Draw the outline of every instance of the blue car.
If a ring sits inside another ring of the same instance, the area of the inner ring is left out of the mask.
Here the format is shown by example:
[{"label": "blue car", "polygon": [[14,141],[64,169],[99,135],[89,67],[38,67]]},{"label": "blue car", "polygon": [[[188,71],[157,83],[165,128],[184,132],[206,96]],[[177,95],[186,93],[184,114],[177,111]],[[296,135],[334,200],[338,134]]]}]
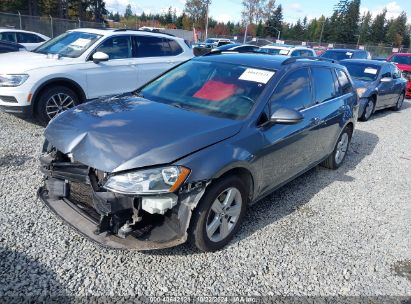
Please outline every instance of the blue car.
[{"label": "blue car", "polygon": [[238,230],[249,205],[264,197],[319,164],[335,170],[343,163],[356,124],[358,111],[358,98],[346,68],[326,60],[254,54],[216,52],[190,60],[170,70],[134,92],[83,104],[62,113],[51,121],[45,131],[45,141],[41,158],[41,169],[45,177],[45,183],[39,190],[39,196],[50,209],[88,238],[108,247],[143,250],[175,246],[188,241],[202,251],[215,251],[226,245]]},{"label": "blue car", "polygon": [[407,80],[402,77],[402,73],[393,63],[373,60],[362,60],[352,59],[340,61],[341,65],[345,66],[353,79],[357,92],[360,98],[359,120],[368,121],[375,111],[387,108],[391,108],[398,112],[402,107],[406,92]]}]

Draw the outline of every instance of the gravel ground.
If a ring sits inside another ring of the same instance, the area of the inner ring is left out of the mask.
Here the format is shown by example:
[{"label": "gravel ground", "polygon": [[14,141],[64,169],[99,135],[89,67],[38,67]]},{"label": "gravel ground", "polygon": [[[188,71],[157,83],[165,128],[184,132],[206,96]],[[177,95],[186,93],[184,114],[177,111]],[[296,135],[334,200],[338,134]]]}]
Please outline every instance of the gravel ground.
[{"label": "gravel ground", "polygon": [[108,250],[100,248],[61,223],[35,196],[42,179],[38,169],[38,156],[43,137],[41,127],[0,112],[0,296],[33,295],[219,295],[313,295],[411,296],[411,104],[408,100],[401,112],[384,111],[378,113],[368,122],[359,124],[345,163],[338,171],[332,171],[317,167],[249,209],[240,233],[224,250],[214,253],[193,253],[186,244],[172,249],[146,253]]}]

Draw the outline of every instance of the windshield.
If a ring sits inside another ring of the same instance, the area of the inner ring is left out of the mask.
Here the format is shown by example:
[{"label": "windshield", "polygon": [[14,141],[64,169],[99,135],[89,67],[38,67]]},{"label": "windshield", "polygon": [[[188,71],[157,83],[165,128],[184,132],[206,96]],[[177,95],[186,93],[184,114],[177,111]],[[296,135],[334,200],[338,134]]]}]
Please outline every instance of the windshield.
[{"label": "windshield", "polygon": [[209,115],[232,119],[241,119],[248,115],[260,95],[265,88],[266,84],[276,72],[225,63],[196,60],[192,60],[172,70],[161,77],[145,86],[138,93],[145,98],[155,101],[186,109],[191,111],[200,112]]},{"label": "windshield", "polygon": [[228,50],[235,47],[240,46],[240,44],[225,44],[227,45],[219,46],[217,49],[221,51],[226,50]]},{"label": "windshield", "polygon": [[268,54],[273,55],[287,55],[289,54],[289,50],[285,49],[277,48],[279,49],[273,48],[261,48],[257,51],[259,52]]},{"label": "windshield", "polygon": [[341,62],[340,64],[345,66],[351,76],[352,77],[358,80],[366,81],[369,82],[373,81],[377,79],[379,73],[380,67],[376,65],[365,64],[355,63]]},{"label": "windshield", "polygon": [[213,43],[217,41],[216,39],[209,39],[205,40],[205,43]]},{"label": "windshield", "polygon": [[69,57],[74,58],[78,57],[82,54],[102,36],[96,34],[81,32],[67,32],[63,34],[50,40],[43,44],[34,51],[35,53],[48,54],[57,54],[64,57]]},{"label": "windshield", "polygon": [[321,55],[321,57],[336,60],[338,61],[346,59],[351,59],[353,55],[353,52],[347,51],[342,51],[328,50]]},{"label": "windshield", "polygon": [[405,56],[395,55],[388,61],[400,64],[409,65],[411,65],[411,56]]}]

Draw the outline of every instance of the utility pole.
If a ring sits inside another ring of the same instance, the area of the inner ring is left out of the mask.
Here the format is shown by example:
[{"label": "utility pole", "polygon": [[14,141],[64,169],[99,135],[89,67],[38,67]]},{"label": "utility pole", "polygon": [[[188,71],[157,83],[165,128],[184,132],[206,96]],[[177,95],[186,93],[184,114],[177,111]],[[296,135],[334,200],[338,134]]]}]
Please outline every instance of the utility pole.
[{"label": "utility pole", "polygon": [[206,0],[206,18],[205,33],[205,40],[207,40],[208,36],[208,29],[209,17],[208,19],[209,12],[209,8],[210,0]]},{"label": "utility pole", "polygon": [[320,46],[322,42],[323,33],[325,24],[325,18],[322,22],[322,27],[320,35],[319,44]]},{"label": "utility pole", "polygon": [[243,43],[244,43],[245,45],[247,36],[248,26],[249,24],[247,22],[245,30]]}]

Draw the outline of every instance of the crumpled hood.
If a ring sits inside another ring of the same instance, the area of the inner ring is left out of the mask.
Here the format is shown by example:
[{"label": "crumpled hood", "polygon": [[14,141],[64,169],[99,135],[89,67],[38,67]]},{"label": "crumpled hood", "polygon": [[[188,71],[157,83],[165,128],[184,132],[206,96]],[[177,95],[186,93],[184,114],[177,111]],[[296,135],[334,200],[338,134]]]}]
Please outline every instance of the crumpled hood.
[{"label": "crumpled hood", "polygon": [[11,74],[24,73],[34,69],[50,67],[51,66],[67,65],[67,64],[72,62],[76,62],[74,58],[62,57],[59,59],[48,57],[47,55],[23,51],[25,52],[15,52],[0,54],[0,73],[5,74],[9,73]]},{"label": "crumpled hood", "polygon": [[60,151],[64,153],[72,153],[74,160],[105,172],[114,172],[149,166],[171,163],[180,158],[235,135],[241,129],[243,122],[209,116],[136,97],[128,96],[90,102],[64,112],[50,122],[45,131],[45,136],[50,143]]}]

